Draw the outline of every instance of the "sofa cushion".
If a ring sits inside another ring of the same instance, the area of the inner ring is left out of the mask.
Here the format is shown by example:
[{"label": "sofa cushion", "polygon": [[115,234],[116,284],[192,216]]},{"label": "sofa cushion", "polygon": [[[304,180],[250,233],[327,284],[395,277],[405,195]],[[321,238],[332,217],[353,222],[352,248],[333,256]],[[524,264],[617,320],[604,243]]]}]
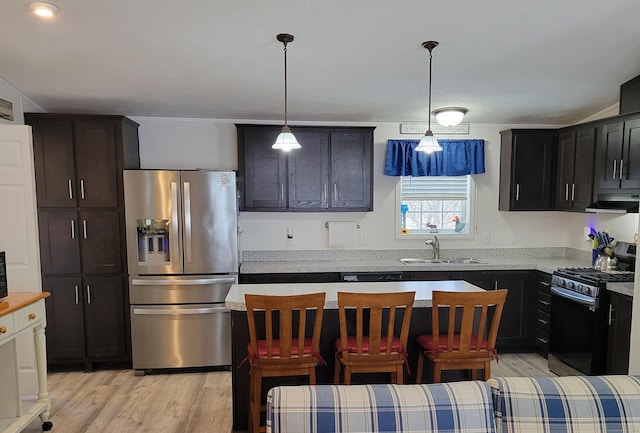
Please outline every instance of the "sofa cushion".
[{"label": "sofa cushion", "polygon": [[628,376],[577,376],[573,377],[537,378],[516,377],[512,378],[494,378],[487,380],[492,388],[497,432],[502,433],[565,433],[623,433],[640,431],[640,377]]},{"label": "sofa cushion", "polygon": [[395,432],[483,433],[495,431],[494,417],[490,387],[484,382],[469,382],[422,385],[360,385],[342,386],[328,385],[306,386],[285,386],[272,388],[267,395],[267,433],[370,433]]}]

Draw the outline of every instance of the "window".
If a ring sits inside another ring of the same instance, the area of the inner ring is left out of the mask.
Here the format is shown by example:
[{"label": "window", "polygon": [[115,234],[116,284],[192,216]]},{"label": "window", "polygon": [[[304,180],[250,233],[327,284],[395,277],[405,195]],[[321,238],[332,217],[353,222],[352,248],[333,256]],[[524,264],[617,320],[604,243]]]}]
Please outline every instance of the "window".
[{"label": "window", "polygon": [[398,185],[398,200],[396,223],[398,238],[409,236],[420,236],[433,233],[448,234],[455,236],[468,236],[473,231],[469,228],[473,227],[473,198],[474,184],[471,175],[450,177],[446,176],[435,176],[421,177],[401,176]]}]

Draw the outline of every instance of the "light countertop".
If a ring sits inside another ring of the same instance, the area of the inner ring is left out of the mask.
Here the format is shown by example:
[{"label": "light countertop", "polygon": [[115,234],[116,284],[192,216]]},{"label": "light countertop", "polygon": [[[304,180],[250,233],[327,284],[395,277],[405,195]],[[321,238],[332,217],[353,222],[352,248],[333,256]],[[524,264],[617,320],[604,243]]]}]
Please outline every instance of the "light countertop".
[{"label": "light countertop", "polygon": [[225,300],[225,306],[231,310],[246,311],[244,294],[257,294],[278,296],[326,292],[325,309],[337,309],[337,292],[378,293],[416,291],[414,307],[432,307],[432,294],[433,290],[468,292],[484,291],[481,288],[465,281],[457,280],[454,281],[405,281],[383,282],[346,282],[324,283],[298,283],[276,284],[236,284],[232,286]]}]

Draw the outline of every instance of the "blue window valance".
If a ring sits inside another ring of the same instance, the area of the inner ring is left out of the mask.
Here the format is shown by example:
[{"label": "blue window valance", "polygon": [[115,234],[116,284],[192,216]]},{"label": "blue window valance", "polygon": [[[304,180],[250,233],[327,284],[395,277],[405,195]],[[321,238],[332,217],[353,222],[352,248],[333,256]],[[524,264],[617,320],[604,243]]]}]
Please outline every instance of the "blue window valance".
[{"label": "blue window valance", "polygon": [[388,140],[385,168],[385,175],[392,176],[460,176],[485,172],[484,155],[484,139],[463,140],[459,139],[438,139],[438,143],[442,146],[443,151],[430,154],[415,151],[415,147],[419,144],[419,140]]}]

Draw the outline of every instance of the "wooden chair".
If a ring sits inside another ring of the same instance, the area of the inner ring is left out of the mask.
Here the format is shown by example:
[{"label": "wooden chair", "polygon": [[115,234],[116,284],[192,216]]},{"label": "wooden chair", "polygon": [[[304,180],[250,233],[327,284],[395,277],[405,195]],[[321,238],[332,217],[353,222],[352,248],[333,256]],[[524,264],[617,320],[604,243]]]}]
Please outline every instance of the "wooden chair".
[{"label": "wooden chair", "polygon": [[[433,291],[432,321],[432,335],[421,335],[417,337],[417,342],[421,349],[419,355],[415,382],[420,383],[422,378],[424,358],[428,358],[433,364],[433,383],[440,383],[442,370],[451,370],[472,369],[472,380],[477,380],[477,370],[484,370],[484,380],[490,378],[490,364],[496,353],[495,345],[500,321],[507,294],[507,289],[491,291],[465,293]],[[441,332],[439,318],[443,309],[447,320],[447,330]]]},{"label": "wooden chair", "polygon": [[[380,372],[390,372],[392,383],[403,384],[403,368],[406,363],[406,345],[409,331],[409,327],[415,292],[383,293],[352,293],[338,292],[340,338],[335,342],[337,350],[334,377],[334,384],[338,384],[342,367],[344,367],[344,384],[351,384],[351,373]],[[355,314],[355,335],[348,335],[348,324],[347,320],[348,310]]]},{"label": "wooden chair", "polygon": [[[320,355],[320,336],[325,298],[325,293],[284,296],[245,295],[250,340],[247,350],[250,364],[249,417],[249,432],[266,431],[265,427],[260,426],[261,412],[267,409],[262,403],[262,378],[281,376],[309,376],[309,384],[316,384],[315,367],[319,364],[325,364]],[[264,322],[257,326],[257,311],[264,311]],[[260,339],[258,332],[264,330],[264,339]]]}]

